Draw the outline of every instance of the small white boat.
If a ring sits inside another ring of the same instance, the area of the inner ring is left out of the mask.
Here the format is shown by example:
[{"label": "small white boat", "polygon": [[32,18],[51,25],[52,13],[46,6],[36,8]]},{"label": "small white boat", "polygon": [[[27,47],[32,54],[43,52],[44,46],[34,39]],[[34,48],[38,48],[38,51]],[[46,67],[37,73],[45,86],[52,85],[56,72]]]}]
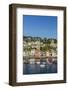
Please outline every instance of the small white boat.
[{"label": "small white boat", "polygon": [[40,62],[36,62],[36,64],[40,64]]},{"label": "small white boat", "polygon": [[40,67],[43,68],[45,67],[45,64],[40,64]]}]

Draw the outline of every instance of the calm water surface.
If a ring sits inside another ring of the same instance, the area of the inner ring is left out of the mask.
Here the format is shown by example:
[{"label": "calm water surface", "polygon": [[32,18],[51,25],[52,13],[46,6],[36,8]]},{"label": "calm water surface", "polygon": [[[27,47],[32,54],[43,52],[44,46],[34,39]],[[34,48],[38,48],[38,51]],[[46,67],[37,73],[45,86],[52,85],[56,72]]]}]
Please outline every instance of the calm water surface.
[{"label": "calm water surface", "polygon": [[25,64],[24,62],[23,67],[23,74],[27,74],[25,75],[30,74],[37,74],[50,73],[57,73],[57,63],[47,64],[49,63],[43,64],[42,65],[42,61],[40,64]]}]

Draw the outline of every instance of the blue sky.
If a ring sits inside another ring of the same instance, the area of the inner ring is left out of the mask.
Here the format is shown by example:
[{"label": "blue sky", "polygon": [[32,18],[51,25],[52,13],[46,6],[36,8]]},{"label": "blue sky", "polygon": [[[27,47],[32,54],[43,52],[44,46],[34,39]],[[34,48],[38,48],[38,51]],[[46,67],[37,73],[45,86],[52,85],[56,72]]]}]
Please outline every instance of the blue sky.
[{"label": "blue sky", "polygon": [[38,37],[45,38],[43,37],[50,38],[55,38],[56,40],[57,36],[57,16],[40,16],[28,15],[24,15],[23,18],[24,18],[23,23],[24,21],[24,29],[23,27],[24,31],[23,31],[25,36],[29,36]]}]

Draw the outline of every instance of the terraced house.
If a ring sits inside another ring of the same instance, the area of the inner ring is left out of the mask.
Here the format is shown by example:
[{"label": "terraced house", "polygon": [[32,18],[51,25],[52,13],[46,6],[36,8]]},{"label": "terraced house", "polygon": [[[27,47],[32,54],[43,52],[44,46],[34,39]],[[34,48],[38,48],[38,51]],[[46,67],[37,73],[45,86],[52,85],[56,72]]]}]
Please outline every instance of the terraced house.
[{"label": "terraced house", "polygon": [[44,57],[48,57],[51,53],[52,57],[56,57],[57,55],[57,40],[55,39],[51,39],[43,38],[43,39],[39,37],[35,37],[25,36],[23,38],[23,46],[24,50],[23,54],[24,52],[24,57],[32,57],[37,58]]}]

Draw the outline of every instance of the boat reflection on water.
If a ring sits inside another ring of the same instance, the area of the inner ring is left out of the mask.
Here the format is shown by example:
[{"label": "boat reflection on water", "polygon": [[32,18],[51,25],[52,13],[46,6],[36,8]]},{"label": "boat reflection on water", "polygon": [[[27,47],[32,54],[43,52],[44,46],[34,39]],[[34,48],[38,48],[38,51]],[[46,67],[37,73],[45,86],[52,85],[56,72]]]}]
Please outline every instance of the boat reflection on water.
[{"label": "boat reflection on water", "polygon": [[[24,75],[33,74],[42,74],[46,73],[44,74],[51,73],[57,73],[57,58],[53,58],[52,62],[50,63],[48,62],[48,58],[45,59],[47,60],[43,59],[36,59],[38,60],[34,59],[30,59],[24,60],[23,65],[23,73]],[[27,61],[29,62],[24,62]]]}]

